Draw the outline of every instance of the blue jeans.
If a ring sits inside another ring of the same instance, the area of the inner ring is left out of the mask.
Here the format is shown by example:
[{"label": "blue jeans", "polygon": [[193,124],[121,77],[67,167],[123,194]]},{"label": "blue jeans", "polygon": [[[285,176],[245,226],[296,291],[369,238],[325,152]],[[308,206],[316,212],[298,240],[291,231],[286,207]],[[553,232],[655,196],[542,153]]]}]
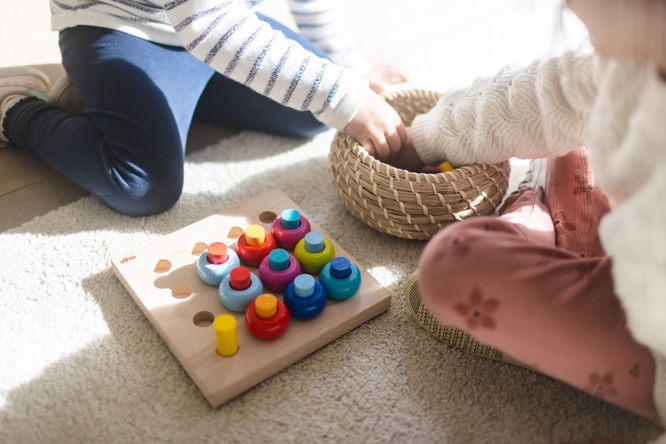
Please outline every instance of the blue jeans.
[{"label": "blue jeans", "polygon": [[[121,213],[140,216],[154,214],[167,210],[179,199],[183,185],[183,168],[186,139],[193,117],[221,125],[300,137],[310,137],[328,128],[309,113],[287,108],[218,73],[182,48],[157,44],[120,32],[97,27],[79,26],[60,32],[60,45],[64,67],[73,84],[78,88],[85,107],[84,115],[71,115],[41,101],[24,101],[12,108],[6,127],[11,141],[35,153],[60,172],[98,197],[109,207]],[[273,27],[320,56],[325,56],[303,37],[271,19],[259,16]]]}]

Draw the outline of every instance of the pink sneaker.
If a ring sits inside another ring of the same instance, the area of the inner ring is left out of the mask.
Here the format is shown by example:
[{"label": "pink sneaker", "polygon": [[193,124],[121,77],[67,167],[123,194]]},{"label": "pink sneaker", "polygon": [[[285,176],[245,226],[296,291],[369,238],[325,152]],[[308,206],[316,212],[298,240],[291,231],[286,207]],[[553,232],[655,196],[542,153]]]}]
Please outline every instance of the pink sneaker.
[{"label": "pink sneaker", "polygon": [[43,72],[37,69],[29,67],[11,67],[7,68],[0,68],[0,149],[10,144],[4,133],[4,121],[7,111],[20,100],[26,97],[34,96],[43,100],[47,99],[49,84],[48,76]]}]

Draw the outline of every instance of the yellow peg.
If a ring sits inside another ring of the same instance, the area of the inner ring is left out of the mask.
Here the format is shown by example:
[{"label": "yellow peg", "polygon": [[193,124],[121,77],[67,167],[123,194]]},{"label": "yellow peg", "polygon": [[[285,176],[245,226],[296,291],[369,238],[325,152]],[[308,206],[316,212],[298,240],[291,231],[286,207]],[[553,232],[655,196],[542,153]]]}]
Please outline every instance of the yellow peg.
[{"label": "yellow peg", "polygon": [[260,246],[264,244],[265,240],[265,229],[260,225],[255,224],[249,226],[245,231],[245,235],[246,241],[248,245],[256,246]]},{"label": "yellow peg", "polygon": [[214,325],[217,350],[220,355],[227,357],[232,356],[238,351],[237,324],[235,317],[229,314],[225,314],[217,317],[214,321]]},{"label": "yellow peg", "polygon": [[454,167],[447,161],[445,161],[438,165],[438,167],[437,167],[440,172],[444,172],[453,171],[454,169]]}]

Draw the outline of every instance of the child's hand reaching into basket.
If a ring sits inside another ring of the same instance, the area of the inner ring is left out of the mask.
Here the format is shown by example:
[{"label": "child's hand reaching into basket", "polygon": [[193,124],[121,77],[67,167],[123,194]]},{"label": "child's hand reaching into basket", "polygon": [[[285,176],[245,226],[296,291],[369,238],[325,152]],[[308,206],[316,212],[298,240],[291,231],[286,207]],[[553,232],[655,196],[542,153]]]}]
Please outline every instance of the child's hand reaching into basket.
[{"label": "child's hand reaching into basket", "polygon": [[409,171],[418,172],[422,170],[426,166],[418,155],[414,147],[411,136],[411,128],[407,127],[406,130],[407,137],[400,150],[393,157],[389,159],[388,163],[397,168],[401,168]]},{"label": "child's hand reaching into basket", "polygon": [[368,89],[366,96],[360,108],[354,117],[345,127],[344,132],[355,139],[373,156],[382,162],[386,162],[397,155],[401,148],[407,140],[407,134],[405,126],[397,113],[391,106],[372,90]]}]

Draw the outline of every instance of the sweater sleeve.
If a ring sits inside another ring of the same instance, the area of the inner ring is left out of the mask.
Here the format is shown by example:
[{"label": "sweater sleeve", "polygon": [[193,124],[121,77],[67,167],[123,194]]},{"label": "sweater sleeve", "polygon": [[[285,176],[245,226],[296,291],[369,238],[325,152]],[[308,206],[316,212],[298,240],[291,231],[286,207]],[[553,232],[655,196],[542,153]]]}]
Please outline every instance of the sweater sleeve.
[{"label": "sweater sleeve", "polygon": [[165,11],[184,47],[195,56],[222,74],[249,87],[257,92],[291,108],[310,111],[322,122],[339,130],[343,129],[356,113],[366,93],[368,84],[366,80],[353,74],[343,67],[314,55],[261,20],[240,0],[171,0],[163,2]]},{"label": "sweater sleeve", "polygon": [[344,16],[342,8],[339,2],[335,0],[288,0],[288,4],[296,25],[301,33],[325,53],[333,62],[342,66],[359,75],[366,75],[372,66],[357,50],[345,31],[343,20]]},{"label": "sweater sleeve", "polygon": [[446,93],[428,113],[416,117],[412,126],[412,138],[419,157],[427,164],[435,165],[446,160],[455,165],[504,161],[512,157],[533,158],[562,155],[584,144],[588,133],[588,120],[596,92],[594,77],[594,61],[592,55],[574,52],[570,52],[556,58],[534,60],[528,67],[507,66],[494,76],[475,80],[470,87]]}]

